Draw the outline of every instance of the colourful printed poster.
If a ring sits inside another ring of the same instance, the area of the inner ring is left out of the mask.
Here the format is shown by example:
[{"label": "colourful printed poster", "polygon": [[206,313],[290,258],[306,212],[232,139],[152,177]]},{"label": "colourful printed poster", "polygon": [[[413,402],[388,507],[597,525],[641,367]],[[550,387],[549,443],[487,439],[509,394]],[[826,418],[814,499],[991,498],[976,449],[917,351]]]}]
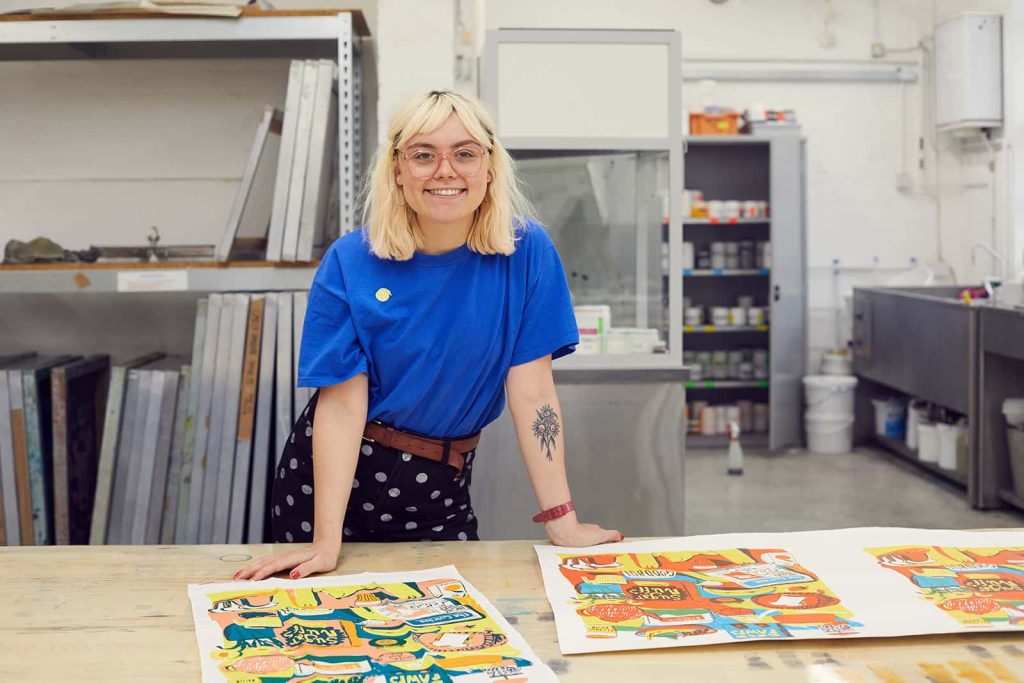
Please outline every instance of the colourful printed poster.
[{"label": "colourful printed poster", "polygon": [[880,566],[899,573],[913,584],[921,598],[930,602],[963,625],[987,628],[992,625],[1019,626],[1024,622],[1024,546],[1009,548],[987,547],[954,547],[914,545],[865,549],[878,560]]},{"label": "colourful printed poster", "polygon": [[[554,612],[560,650],[563,654],[715,644],[762,640],[886,637],[985,630],[1017,630],[1024,622],[1024,532],[969,532],[910,529],[867,528],[772,534],[734,534],[619,543],[578,550],[536,545],[547,595]],[[936,603],[955,618],[937,621],[934,612]]]},{"label": "colourful printed poster", "polygon": [[435,569],[398,573],[367,573],[348,576],[188,585],[202,664],[203,682],[260,683],[358,681],[362,683],[466,683],[555,681],[555,676],[497,610],[451,566]]}]

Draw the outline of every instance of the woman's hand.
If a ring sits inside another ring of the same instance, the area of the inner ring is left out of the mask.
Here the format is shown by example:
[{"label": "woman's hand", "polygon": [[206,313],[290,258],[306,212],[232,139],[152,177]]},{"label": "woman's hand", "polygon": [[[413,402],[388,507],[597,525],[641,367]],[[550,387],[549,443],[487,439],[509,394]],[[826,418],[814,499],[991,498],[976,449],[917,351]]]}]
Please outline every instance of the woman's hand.
[{"label": "woman's hand", "polygon": [[545,529],[552,543],[557,546],[578,547],[584,547],[625,540],[623,536],[618,530],[607,530],[595,524],[581,524],[573,511],[568,514],[545,523]]},{"label": "woman's hand", "polygon": [[294,551],[282,555],[262,557],[252,562],[234,575],[233,580],[261,580],[281,571],[290,570],[289,576],[293,579],[299,579],[315,573],[332,571],[337,566],[340,553],[340,543],[315,542],[305,549]]}]

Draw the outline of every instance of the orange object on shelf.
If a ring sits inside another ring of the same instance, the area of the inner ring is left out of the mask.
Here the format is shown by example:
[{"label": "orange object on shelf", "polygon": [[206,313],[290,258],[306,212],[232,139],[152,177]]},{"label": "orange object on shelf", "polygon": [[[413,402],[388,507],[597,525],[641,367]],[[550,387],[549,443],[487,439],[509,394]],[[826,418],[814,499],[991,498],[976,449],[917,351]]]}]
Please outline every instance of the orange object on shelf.
[{"label": "orange object on shelf", "polygon": [[738,134],[739,126],[739,112],[712,113],[692,112],[689,114],[690,128],[690,135],[733,135]]}]

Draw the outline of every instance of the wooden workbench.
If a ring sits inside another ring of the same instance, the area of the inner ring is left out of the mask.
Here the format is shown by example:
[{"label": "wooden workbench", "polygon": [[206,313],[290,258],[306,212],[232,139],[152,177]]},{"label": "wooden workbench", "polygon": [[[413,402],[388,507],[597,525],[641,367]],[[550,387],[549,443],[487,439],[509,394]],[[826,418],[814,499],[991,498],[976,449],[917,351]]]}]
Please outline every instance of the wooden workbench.
[{"label": "wooden workbench", "polygon": [[[0,681],[198,681],[201,673],[186,584],[228,579],[253,555],[285,552],[290,546],[245,546],[49,547],[0,547],[0,580],[6,617],[0,621]],[[337,574],[424,568],[452,564],[493,602],[564,681],[749,681],[769,683],[774,681],[984,683],[1024,683],[1024,639],[1017,634],[987,634],[837,641],[767,642],[637,652],[562,656],[558,650],[552,613],[545,596],[532,541],[465,543],[346,544]]]}]

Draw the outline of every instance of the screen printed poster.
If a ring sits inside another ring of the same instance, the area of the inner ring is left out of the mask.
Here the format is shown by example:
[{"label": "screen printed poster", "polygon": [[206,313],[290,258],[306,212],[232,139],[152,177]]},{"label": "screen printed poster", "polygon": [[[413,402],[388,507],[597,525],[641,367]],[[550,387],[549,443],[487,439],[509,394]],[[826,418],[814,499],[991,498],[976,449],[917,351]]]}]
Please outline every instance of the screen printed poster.
[{"label": "screen printed poster", "polygon": [[486,598],[450,567],[398,573],[368,573],[338,577],[188,585],[202,665],[203,682],[228,681],[235,683],[321,682],[400,683],[474,683],[557,680],[553,673]]},{"label": "screen printed poster", "polygon": [[[560,648],[563,654],[773,640],[886,637],[985,630],[1016,630],[1024,626],[1024,532],[968,532],[914,529],[866,528],[794,533],[717,535],[610,544],[581,550],[536,546],[548,597],[554,612]],[[944,611],[953,618],[936,619],[936,611]]]}]

